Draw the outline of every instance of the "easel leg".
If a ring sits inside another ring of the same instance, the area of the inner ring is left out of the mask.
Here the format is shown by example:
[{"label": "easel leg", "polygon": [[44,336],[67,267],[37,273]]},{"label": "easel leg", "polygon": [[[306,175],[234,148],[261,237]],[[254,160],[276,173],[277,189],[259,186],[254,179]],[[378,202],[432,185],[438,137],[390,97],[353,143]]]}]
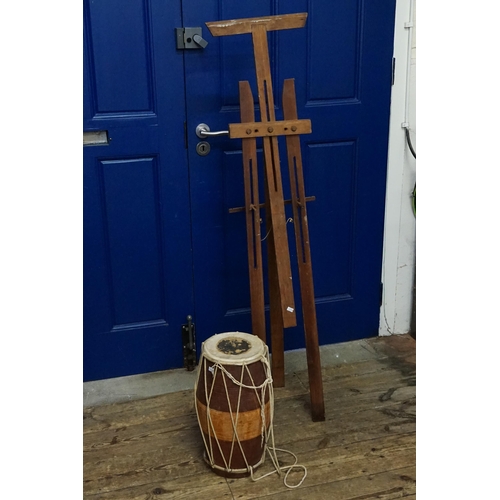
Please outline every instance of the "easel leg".
[{"label": "easel leg", "polygon": [[[264,291],[262,261],[259,199],[256,138],[242,139],[243,172],[244,176],[245,204],[248,261],[250,288],[251,314],[252,320],[252,333],[258,336],[266,344],[265,312]],[[254,104],[251,89],[248,81],[239,81],[240,105],[241,122],[254,122]]]},{"label": "easel leg", "polygon": [[[301,294],[304,323],[306,349],[311,403],[312,421],[321,421],[325,419],[325,411],[320,357],[314,291],[306,203],[299,135],[286,136],[286,138],[293,212]],[[284,81],[283,100],[284,119],[297,119],[295,88],[293,79],[288,79]]]},{"label": "easel leg", "polygon": [[[271,363],[273,382],[274,387],[285,387],[284,359],[284,333],[283,320],[281,312],[281,298],[278,283],[278,273],[275,259],[276,253],[274,235],[271,226],[270,215],[266,208],[267,219],[266,217],[266,227],[270,228],[267,238],[268,258],[269,289],[270,311],[271,349],[272,354]],[[268,207],[268,202],[265,206]]]}]

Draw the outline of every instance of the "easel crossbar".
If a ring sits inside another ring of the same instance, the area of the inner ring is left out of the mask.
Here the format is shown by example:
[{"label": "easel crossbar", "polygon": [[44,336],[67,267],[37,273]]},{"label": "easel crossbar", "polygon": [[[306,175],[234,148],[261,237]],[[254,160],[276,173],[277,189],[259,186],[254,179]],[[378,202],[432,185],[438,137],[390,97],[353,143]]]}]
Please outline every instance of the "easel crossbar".
[{"label": "easel crossbar", "polygon": [[304,27],[307,19],[307,13],[292,14],[240,19],[234,20],[228,20],[211,22],[207,22],[206,25],[213,36],[223,36],[239,34],[251,33],[254,26],[259,25],[264,26],[266,31],[290,29],[300,28]]},{"label": "easel crossbar", "polygon": [[245,139],[253,137],[266,137],[307,134],[312,133],[311,120],[308,119],[294,120],[272,121],[263,123],[261,122],[253,122],[229,124],[229,137],[232,139],[240,138]]}]

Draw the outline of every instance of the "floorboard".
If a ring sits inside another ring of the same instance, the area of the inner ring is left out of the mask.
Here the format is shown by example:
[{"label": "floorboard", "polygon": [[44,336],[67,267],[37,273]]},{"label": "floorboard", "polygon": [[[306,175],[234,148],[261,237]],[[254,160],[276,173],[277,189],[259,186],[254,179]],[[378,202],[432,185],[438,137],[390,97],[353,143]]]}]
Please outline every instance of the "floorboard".
[{"label": "floorboard", "polygon": [[[275,474],[255,482],[251,478],[225,479],[213,473],[205,464],[202,457],[203,445],[194,408],[194,395],[192,390],[166,394],[145,399],[85,408],[83,414],[83,492],[85,500],[208,499],[242,500],[260,498],[269,499],[354,500],[416,498],[415,450],[416,446],[416,371],[415,340],[408,335],[364,339],[362,348],[369,349],[372,358],[326,366],[322,369],[326,414],[325,422],[311,422],[307,370],[286,375],[286,387],[276,389],[274,394],[275,410],[274,434],[275,446],[289,451],[297,456],[298,463],[307,468],[307,476],[300,487],[291,490],[284,485],[283,478]],[[292,465],[294,461],[290,454],[276,452],[282,466]],[[273,470],[269,459],[256,471],[255,476],[259,477]],[[304,472],[295,470],[288,477],[289,484],[298,484]]]}]

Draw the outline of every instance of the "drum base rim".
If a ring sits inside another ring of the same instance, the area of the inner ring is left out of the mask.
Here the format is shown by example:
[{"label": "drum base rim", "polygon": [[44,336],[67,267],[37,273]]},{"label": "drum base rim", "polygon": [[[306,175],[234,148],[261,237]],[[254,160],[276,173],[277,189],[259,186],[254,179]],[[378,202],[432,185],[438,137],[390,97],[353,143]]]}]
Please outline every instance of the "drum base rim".
[{"label": "drum base rim", "polygon": [[[250,470],[246,470],[240,469],[236,471],[230,471],[219,466],[211,464],[208,458],[206,449],[203,454],[203,458],[206,464],[213,472],[222,477],[231,478],[241,478],[250,476],[251,474]],[[264,454],[262,458],[256,465],[252,466],[254,470],[264,463],[265,456]]]}]

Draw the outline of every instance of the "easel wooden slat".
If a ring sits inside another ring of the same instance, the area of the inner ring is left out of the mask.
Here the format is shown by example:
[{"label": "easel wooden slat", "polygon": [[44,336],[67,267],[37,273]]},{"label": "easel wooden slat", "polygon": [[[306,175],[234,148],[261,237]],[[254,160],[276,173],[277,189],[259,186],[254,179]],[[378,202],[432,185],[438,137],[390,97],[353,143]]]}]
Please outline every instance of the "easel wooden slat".
[{"label": "easel wooden slat", "polygon": [[250,137],[268,137],[288,135],[308,134],[312,132],[311,121],[308,119],[300,120],[288,120],[268,122],[264,124],[261,122],[253,122],[229,124],[229,136],[231,139],[238,138],[244,139]]},{"label": "easel wooden slat", "polygon": [[[274,234],[271,229],[267,236],[269,293],[270,311],[271,360],[271,367],[274,387],[284,387],[285,383],[284,350],[284,328],[282,312],[282,299],[280,295],[276,257],[277,254]],[[271,213],[269,206],[269,192],[266,179],[265,185],[266,201],[266,227],[272,227]]]},{"label": "easel wooden slat", "polygon": [[[284,328],[296,326],[295,304],[293,295],[292,278],[284,206],[284,202],[279,157],[278,141],[277,137],[264,137],[263,142],[268,210],[267,213],[270,224],[268,228],[272,233],[274,244],[274,254],[272,259],[276,264],[276,273],[280,298],[280,307]],[[252,30],[257,80],[259,107],[262,122],[275,121],[275,116],[267,38],[267,33],[264,25],[254,24]]]},{"label": "easel wooden slat", "polygon": [[207,22],[206,25],[213,36],[223,36],[248,33],[251,33],[254,26],[259,25],[264,26],[267,31],[290,29],[300,28],[304,27],[307,19],[307,13],[298,13],[278,16],[274,16],[250,18],[245,18],[234,20],[217,21],[213,22]]},{"label": "easel wooden slat", "polygon": [[[256,138],[246,138],[242,142],[245,200],[245,207],[247,238],[247,245],[252,325],[252,333],[258,336],[262,341],[266,343],[264,288],[263,278],[260,221],[260,211],[257,161]],[[248,81],[239,81],[240,113],[242,121],[247,122],[254,120],[254,104],[251,89]]]},{"label": "easel wooden slat", "polygon": [[[316,314],[312,269],[306,201],[301,151],[299,136],[287,136],[286,138],[289,172],[297,254],[304,326],[311,404],[312,417],[314,421],[321,421],[325,419],[325,413],[322,378]],[[297,114],[295,88],[293,79],[288,79],[284,81],[283,98],[283,111],[285,119],[297,119]]]}]

